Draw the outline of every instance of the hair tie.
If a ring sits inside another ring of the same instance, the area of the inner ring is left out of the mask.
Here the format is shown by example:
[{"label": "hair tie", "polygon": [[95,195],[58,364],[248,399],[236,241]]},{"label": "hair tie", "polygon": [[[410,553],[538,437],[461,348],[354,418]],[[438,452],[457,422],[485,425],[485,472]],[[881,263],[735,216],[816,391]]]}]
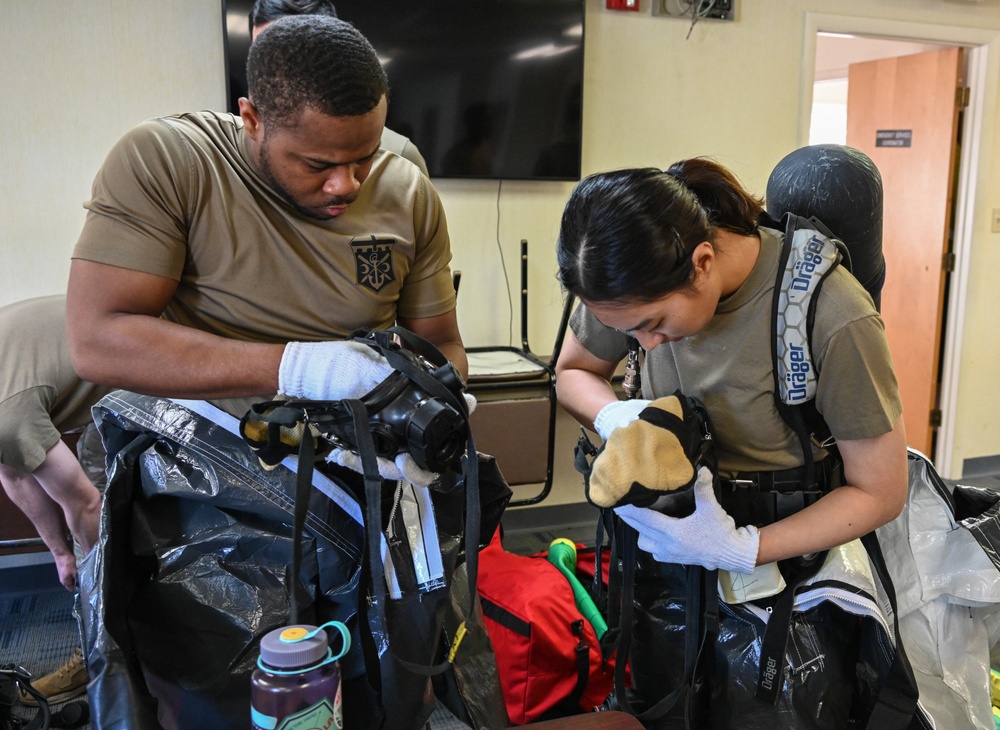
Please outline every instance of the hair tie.
[{"label": "hair tie", "polygon": [[688,187],[685,178],[679,173],[675,171],[671,168],[661,171],[666,175],[672,178],[684,187]]}]

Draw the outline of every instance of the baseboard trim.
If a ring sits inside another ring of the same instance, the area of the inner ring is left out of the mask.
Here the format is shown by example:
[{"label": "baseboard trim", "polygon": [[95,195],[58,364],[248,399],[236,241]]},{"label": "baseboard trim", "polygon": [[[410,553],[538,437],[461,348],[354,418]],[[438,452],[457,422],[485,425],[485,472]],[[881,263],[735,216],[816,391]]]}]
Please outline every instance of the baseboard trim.
[{"label": "baseboard trim", "polygon": [[1000,454],[996,455],[963,459],[962,478],[1000,475]]}]

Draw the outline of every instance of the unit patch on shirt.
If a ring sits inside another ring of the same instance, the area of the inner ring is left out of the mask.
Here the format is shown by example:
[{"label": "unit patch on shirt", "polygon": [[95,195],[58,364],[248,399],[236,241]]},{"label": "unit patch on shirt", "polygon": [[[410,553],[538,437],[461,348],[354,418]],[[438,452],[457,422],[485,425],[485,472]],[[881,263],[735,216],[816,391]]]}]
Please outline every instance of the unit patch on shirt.
[{"label": "unit patch on shirt", "polygon": [[370,239],[356,240],[351,243],[354,253],[358,283],[377,293],[387,285],[395,280],[392,261],[391,248],[397,242],[392,238],[381,238],[371,235]]}]

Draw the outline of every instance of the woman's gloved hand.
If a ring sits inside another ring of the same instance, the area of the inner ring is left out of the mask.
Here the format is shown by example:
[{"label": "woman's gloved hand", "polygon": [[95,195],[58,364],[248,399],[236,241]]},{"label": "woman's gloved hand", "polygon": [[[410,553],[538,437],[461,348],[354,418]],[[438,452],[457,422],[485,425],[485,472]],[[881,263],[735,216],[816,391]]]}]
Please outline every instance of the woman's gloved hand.
[{"label": "woman's gloved hand", "polygon": [[361,398],[395,371],[384,357],[372,348],[362,343],[346,341],[305,342],[289,342],[285,347],[279,367],[279,394],[292,398],[315,400],[339,400]]},{"label": "woman's gloved hand", "polygon": [[651,509],[626,505],[615,509],[616,514],[639,533],[638,547],[651,554],[659,562],[700,565],[708,569],[721,569],[739,573],[751,573],[755,567],[759,546],[759,532],[755,526],[736,528],[734,519],[721,508],[714,494],[712,473],[705,467],[700,467],[694,487],[696,510],[690,516],[679,518],[670,517]]},{"label": "woman's gloved hand", "polygon": [[617,428],[625,426],[638,418],[640,412],[652,402],[650,400],[637,399],[614,401],[604,406],[598,413],[594,421],[594,428],[604,441],[607,441],[612,432]]}]

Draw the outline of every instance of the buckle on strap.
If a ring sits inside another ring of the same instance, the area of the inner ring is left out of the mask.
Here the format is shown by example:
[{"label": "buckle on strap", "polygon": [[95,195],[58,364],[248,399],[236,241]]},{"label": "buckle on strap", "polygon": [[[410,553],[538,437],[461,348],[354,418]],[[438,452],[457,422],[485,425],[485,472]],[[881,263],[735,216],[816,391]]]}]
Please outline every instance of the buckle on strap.
[{"label": "buckle on strap", "polygon": [[737,472],[732,479],[721,478],[723,491],[761,493],[775,492],[786,494],[799,492],[823,494],[843,484],[842,466],[839,460],[828,457],[815,463],[815,484],[807,485],[803,483],[806,475],[806,467],[796,467],[782,470],[751,472]]},{"label": "buckle on strap", "polygon": [[753,524],[759,527],[772,523],[797,512],[819,500],[824,494],[843,483],[841,462],[835,459],[827,458],[815,464],[816,484],[806,485],[802,484],[807,470],[803,467],[776,471],[746,472],[737,473],[732,479],[720,479],[721,487],[720,504],[735,520],[738,526]]}]

